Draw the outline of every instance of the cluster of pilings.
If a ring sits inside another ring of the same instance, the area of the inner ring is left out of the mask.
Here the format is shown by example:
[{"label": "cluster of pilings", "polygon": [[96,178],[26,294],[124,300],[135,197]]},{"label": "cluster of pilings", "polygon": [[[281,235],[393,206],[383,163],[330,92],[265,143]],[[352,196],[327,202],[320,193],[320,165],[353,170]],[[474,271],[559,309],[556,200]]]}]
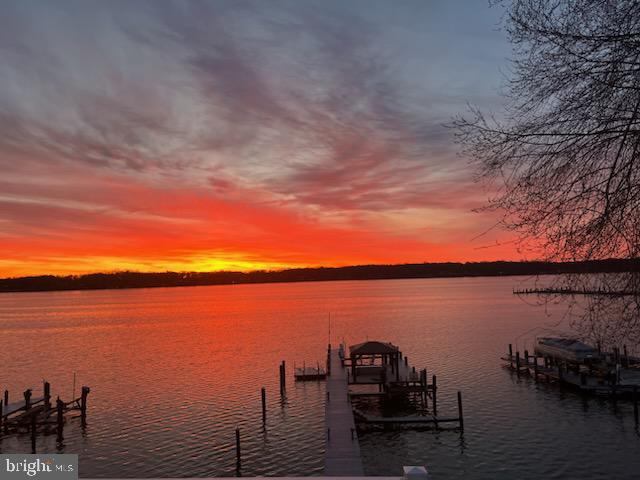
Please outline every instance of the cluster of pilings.
[{"label": "cluster of pilings", "polygon": [[[241,454],[241,432],[239,427],[236,427],[235,432],[236,468],[236,473],[239,477],[241,474],[242,459]],[[286,364],[284,360],[279,364],[279,383],[280,395],[283,400],[286,396]],[[261,401],[262,427],[266,432],[267,422],[267,392],[265,387],[261,387],[260,394]]]},{"label": "cluster of pilings", "polygon": [[[603,376],[598,373],[598,368],[591,363],[572,362],[548,355],[530,355],[528,350],[524,350],[524,356],[518,351],[513,354],[512,344],[508,345],[508,354],[502,358],[509,369],[515,372],[517,376],[528,375],[532,377],[536,383],[543,380],[547,382],[555,382],[562,388],[567,387],[584,394],[606,395],[615,406],[619,397],[625,397],[631,400],[633,404],[634,418],[636,426],[640,424],[639,410],[640,384],[620,383],[620,369],[616,368],[609,374]],[[618,348],[614,348],[614,352],[606,353],[600,352],[605,359],[609,358],[618,365],[628,366],[636,361],[627,355],[626,345],[622,356]]]},{"label": "cluster of pilings", "polygon": [[636,290],[614,290],[602,288],[591,289],[587,288],[578,289],[574,288],[529,288],[527,289],[515,289],[511,292],[516,295],[526,295],[530,294],[547,295],[585,295],[616,296],[614,297],[623,296],[636,296],[640,295],[640,292]]},{"label": "cluster of pilings", "polygon": [[21,400],[10,403],[9,391],[5,389],[3,397],[0,401],[0,440],[4,437],[14,434],[29,433],[31,438],[31,447],[32,453],[36,453],[36,440],[38,432],[48,434],[55,432],[58,443],[62,443],[65,419],[65,414],[75,410],[80,412],[81,426],[86,427],[87,398],[90,391],[89,387],[83,386],[79,397],[65,403],[58,396],[55,402],[55,408],[52,402],[50,382],[43,381],[43,397],[34,398],[32,389],[28,389],[23,392]]}]

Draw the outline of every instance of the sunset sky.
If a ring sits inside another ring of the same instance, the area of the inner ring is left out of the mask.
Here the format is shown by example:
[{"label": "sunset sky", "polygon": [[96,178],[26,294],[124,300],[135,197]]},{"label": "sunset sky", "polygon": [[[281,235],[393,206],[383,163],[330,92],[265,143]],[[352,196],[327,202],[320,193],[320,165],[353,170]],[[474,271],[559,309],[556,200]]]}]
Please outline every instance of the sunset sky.
[{"label": "sunset sky", "polygon": [[208,2],[122,1],[15,1],[2,1],[0,13],[0,277],[50,273],[61,274],[130,269],[146,271],[280,268],[294,266],[517,259],[526,257],[509,242],[509,233],[492,228],[497,214],[472,212],[487,201],[488,188],[474,183],[474,169],[457,152],[452,131],[444,126],[470,103],[492,112],[501,110],[500,90],[511,49],[498,25],[502,10],[483,1],[214,1]]}]

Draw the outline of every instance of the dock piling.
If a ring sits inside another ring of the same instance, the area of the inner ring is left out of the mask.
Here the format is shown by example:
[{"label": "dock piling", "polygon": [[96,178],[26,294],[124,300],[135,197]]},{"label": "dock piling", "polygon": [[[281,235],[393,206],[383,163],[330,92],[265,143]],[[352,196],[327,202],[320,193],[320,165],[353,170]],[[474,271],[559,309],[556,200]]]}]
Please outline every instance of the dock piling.
[{"label": "dock piling", "polygon": [[519,351],[516,351],[516,372],[519,377],[520,374],[520,355]]},{"label": "dock piling", "polygon": [[30,389],[28,389],[23,392],[23,394],[25,402],[25,410],[29,410],[29,409],[31,406],[31,402],[32,390]]},{"label": "dock piling", "polygon": [[509,344],[508,347],[509,353],[510,367],[513,368],[513,353],[512,344]]},{"label": "dock piling", "polygon": [[86,426],[87,401],[87,397],[90,391],[90,388],[86,386],[82,386],[81,391],[80,405],[81,415],[81,422],[83,427]]},{"label": "dock piling", "polygon": [[458,406],[459,420],[459,425],[461,430],[464,430],[463,412],[462,403],[462,398],[461,391],[457,391]]},{"label": "dock piling", "polygon": [[36,420],[36,416],[35,414],[31,414],[31,419],[30,417],[31,423],[30,427],[31,441],[31,453],[34,454],[36,453],[36,427],[37,429]]},{"label": "dock piling", "polygon": [[50,409],[51,405],[50,382],[44,381],[43,388],[44,396],[44,400],[45,410],[47,411]]},{"label": "dock piling", "polygon": [[[4,434],[8,434],[8,423],[6,417],[3,421],[3,432]],[[8,403],[9,395],[8,390],[5,390],[4,395],[4,403],[5,407],[8,407]]]},{"label": "dock piling", "polygon": [[286,391],[286,369],[285,362],[283,359],[279,367],[280,379],[280,391],[281,395],[284,395]]},{"label": "dock piling", "polygon": [[265,387],[261,387],[261,396],[262,412],[262,416],[263,426],[266,426],[266,391]]},{"label": "dock piling", "polygon": [[433,403],[433,415],[436,416],[437,414],[437,379],[435,373],[432,377],[432,389],[433,399],[432,397]]},{"label": "dock piling", "polygon": [[60,443],[63,441],[64,413],[64,403],[58,396],[56,401],[57,417],[57,442]]},{"label": "dock piling", "polygon": [[241,456],[240,435],[240,431],[239,427],[236,427],[235,433],[236,445],[236,470],[239,475],[239,473],[241,469]]}]

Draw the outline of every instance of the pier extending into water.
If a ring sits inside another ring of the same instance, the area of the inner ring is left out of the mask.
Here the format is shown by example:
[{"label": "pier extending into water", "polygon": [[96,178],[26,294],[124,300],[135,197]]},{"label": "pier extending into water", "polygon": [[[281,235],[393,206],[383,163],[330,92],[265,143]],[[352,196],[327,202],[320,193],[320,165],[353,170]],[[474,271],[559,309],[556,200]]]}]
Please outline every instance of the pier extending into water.
[{"label": "pier extending into water", "polygon": [[[384,427],[399,426],[414,428],[433,426],[438,429],[454,423],[454,428],[462,432],[464,427],[462,404],[462,395],[458,391],[458,416],[437,416],[437,382],[435,374],[429,384],[426,369],[416,371],[397,347],[389,343],[367,341],[350,347],[348,357],[345,353],[346,348],[343,344],[337,349],[328,348],[327,359],[326,410],[326,442],[324,474],[328,476],[363,476],[363,470],[358,437],[358,427],[366,425],[375,425]],[[419,408],[415,415],[391,416],[376,416],[355,408],[351,400],[359,397],[374,397],[392,399],[399,397],[412,398],[417,401]],[[359,391],[355,388],[363,386],[368,387],[374,386],[374,391]],[[432,405],[427,408],[428,401]]]},{"label": "pier extending into water", "polygon": [[326,407],[325,411],[326,427],[326,443],[324,476],[364,476],[358,438],[349,391],[346,371],[342,364],[338,349],[328,349],[328,370],[331,374],[327,377],[326,390]]}]

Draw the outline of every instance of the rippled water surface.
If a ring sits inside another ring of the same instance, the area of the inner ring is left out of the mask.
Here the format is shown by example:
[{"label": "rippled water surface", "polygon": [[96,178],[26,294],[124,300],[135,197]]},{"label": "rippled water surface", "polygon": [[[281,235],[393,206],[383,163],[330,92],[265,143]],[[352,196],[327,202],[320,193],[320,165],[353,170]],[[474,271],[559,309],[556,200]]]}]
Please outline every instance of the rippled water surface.
[{"label": "rippled water surface", "polygon": [[[313,475],[322,473],[324,440],[324,384],[316,383],[294,384],[291,377],[293,364],[314,364],[325,357],[330,311],[332,343],[380,339],[398,344],[413,364],[438,375],[440,412],[456,414],[455,391],[464,392],[465,432],[386,431],[362,433],[360,442],[367,475],[399,475],[403,464],[426,464],[437,479],[639,478],[640,466],[640,440],[629,404],[614,406],[603,400],[589,399],[523,378],[519,380],[502,368],[498,358],[509,342],[531,348],[534,328],[561,325],[562,307],[535,308],[510,293],[524,278],[498,278],[362,281],[73,292],[0,294],[0,389],[8,388],[14,400],[26,387],[40,388],[43,377],[51,382],[53,393],[67,399],[73,395],[73,372],[77,372],[76,395],[82,383],[90,386],[88,425],[84,431],[75,419],[66,424],[64,446],[57,447],[54,436],[38,438],[38,451],[79,453],[81,477],[143,477],[218,476],[235,474],[234,428],[242,428],[243,475]],[[1,452],[26,452],[31,449],[27,435],[3,439]],[[278,394],[278,363],[287,361],[288,379],[286,400]],[[260,407],[260,387],[267,388],[268,422],[263,430]]]}]

